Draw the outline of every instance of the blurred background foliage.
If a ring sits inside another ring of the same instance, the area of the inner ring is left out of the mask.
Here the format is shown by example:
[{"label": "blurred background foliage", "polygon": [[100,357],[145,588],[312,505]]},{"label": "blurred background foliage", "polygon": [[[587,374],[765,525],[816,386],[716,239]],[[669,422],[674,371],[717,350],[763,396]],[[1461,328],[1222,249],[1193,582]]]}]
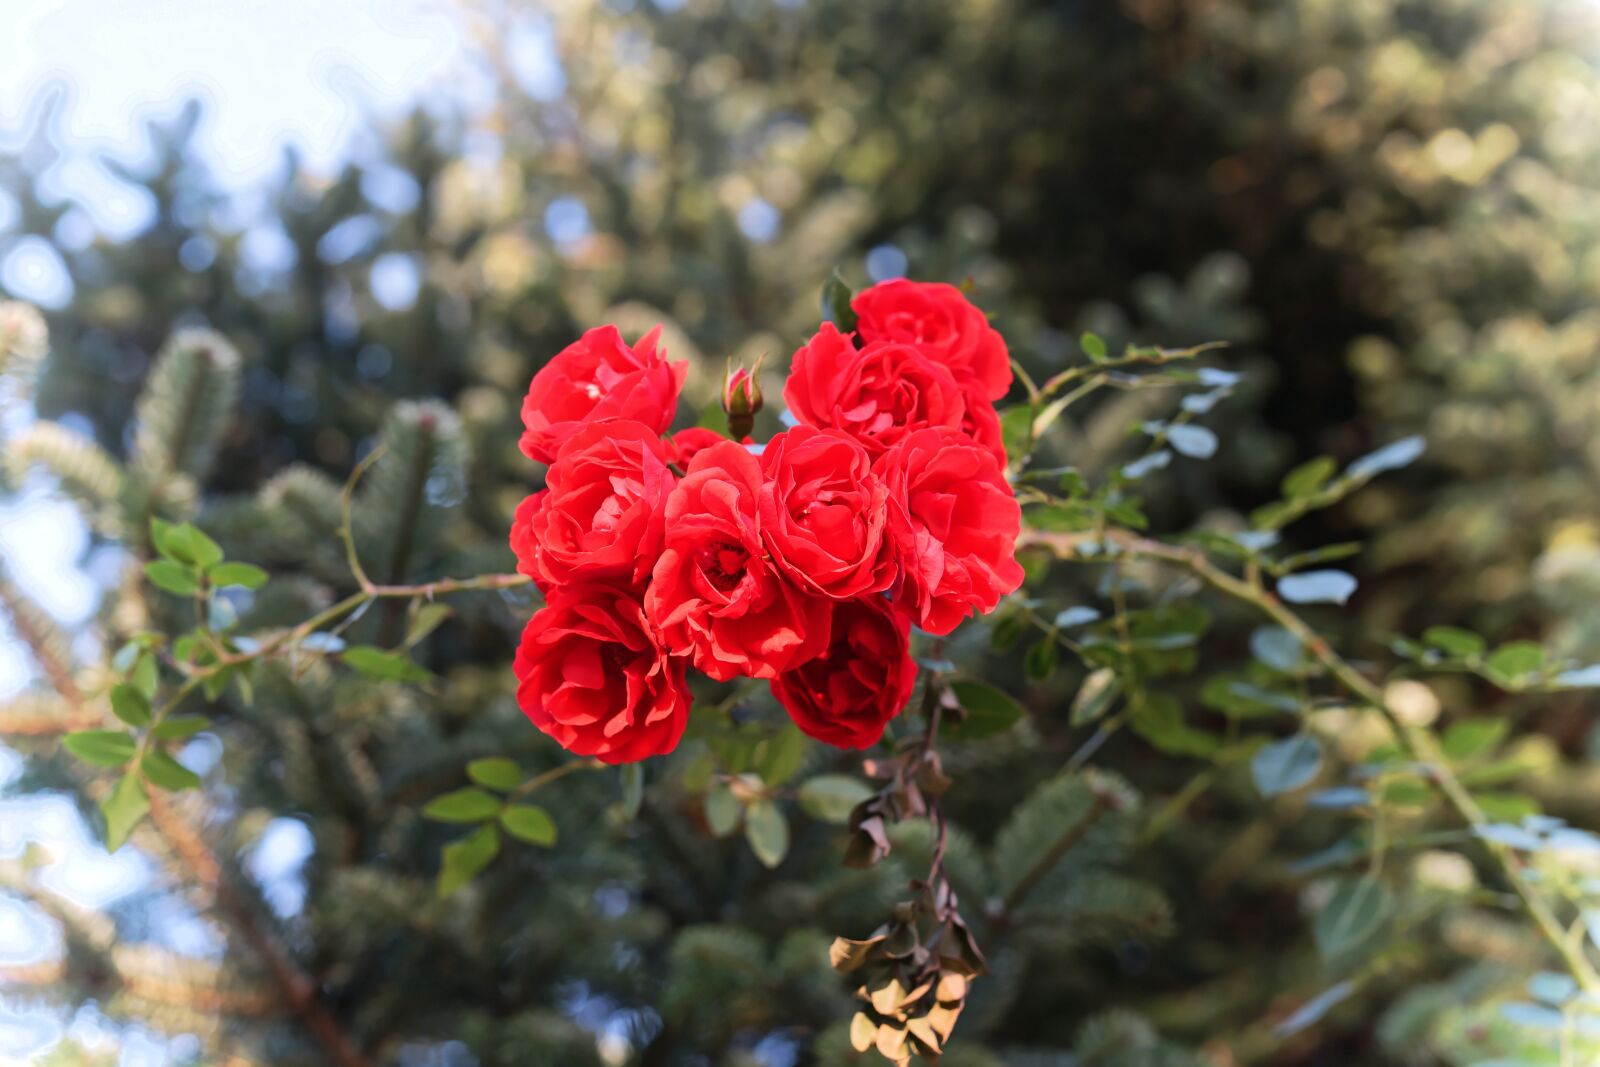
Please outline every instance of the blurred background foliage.
[{"label": "blurred background foliage", "polygon": [[[435,521],[377,561],[395,581],[510,569],[503,531],[535,476],[516,448],[516,410],[532,371],[589,325],[616,320],[630,337],[663,321],[669,351],[694,360],[684,419],[713,399],[723,360],[769,353],[774,398],[789,354],[818,319],[817,287],[836,265],[854,285],[894,275],[966,281],[1036,378],[1064,367],[1084,328],[1119,343],[1233,342],[1224,363],[1245,373],[1214,463],[1151,475],[1152,518],[1160,529],[1217,524],[1272,499],[1283,470],[1320,453],[1346,460],[1411,432],[1429,440],[1424,462],[1291,529],[1292,542],[1368,539],[1358,597],[1339,623],[1357,654],[1441,621],[1542,641],[1579,660],[1600,658],[1600,6],[1589,0],[855,0],[462,1],[493,107],[422,107],[331,176],[310,172],[291,150],[259,195],[226,191],[195,151],[198,104],[155,122],[152,158],[114,167],[154,203],[150,225],[123,240],[101,238],[43,179],[58,155],[48,100],[30,136],[0,164],[0,185],[17,203],[0,254],[42,240],[70,276],[38,382],[36,413],[93,438],[95,454],[26,419],[6,446],[14,486],[42,467],[90,502],[96,536],[145,553],[142,515],[193,517],[235,556],[272,566],[275,584],[253,607],[255,625],[299,621],[342,576],[336,486],[379,435],[429,412],[466,479],[428,484]],[[474,757],[509,754],[534,771],[556,759],[513,706],[505,662],[527,601],[475,593],[428,648],[439,693],[344,691],[335,677],[260,677],[260,698],[227,724],[227,792],[204,819],[242,908],[278,930],[346,1026],[402,1064],[852,1063],[838,1026],[848,1002],[816,949],[832,932],[865,930],[893,894],[892,878],[839,870],[836,832],[800,828],[785,866],[766,872],[738,842],[711,843],[697,802],[665,771],[636,821],[618,819],[615,780],[581,775],[552,788],[564,838],[556,849],[501,861],[462,904],[431,899],[441,833],[414,814]],[[1318,843],[1316,828],[1268,821],[1243,788],[1194,806],[1186,830],[1134,851],[1130,862],[1173,903],[1126,893],[1131,913],[1000,951],[999,978],[979,986],[951,1065],[1193,1063],[1175,1047],[1208,1048],[1220,1064],[1465,1063],[1450,989],[1492,982],[1478,971],[1442,972],[1425,1005],[1377,982],[1363,1006],[1286,1045],[1266,1036],[1313,964],[1296,939],[1294,859]],[[73,965],[21,996],[98,1003],[110,1018],[205,1034],[200,1062],[314,1064],[323,1053],[266,1006],[232,934],[196,956],[151,935],[179,880],[160,841],[140,840],[166,875],[115,910],[117,945],[90,915],[59,914]],[[134,407],[161,344],[187,326],[212,328],[237,349],[237,408],[212,424],[205,463],[176,456],[152,477]],[[1041,721],[1036,732],[950,754],[953,815],[981,849],[1082,740],[1055,715],[1071,685],[1015,683]],[[1588,709],[1572,696],[1527,707],[1453,682],[1444,696],[1478,712],[1513,714],[1544,757],[1546,802],[1580,811],[1593,796]],[[269,822],[300,820],[315,843],[294,908],[264,900],[237,870]],[[1056,458],[1093,474],[1153,402],[1135,391],[1093,404],[1052,439]],[[1098,757],[1148,796],[1174,793],[1185,780],[1124,738]],[[50,742],[26,742],[22,793],[72,783]],[[532,19],[555,45],[558,75],[529,78],[512,29]],[[113,635],[146,626],[149,607],[127,588],[109,590],[103,619]],[[382,542],[390,493],[371,485],[364,538]],[[5,881],[56,909],[21,864]],[[374,611],[368,639],[397,635],[402,619]],[[66,1044],[51,1063],[99,1063]],[[986,670],[1003,680],[1021,658],[1000,656]]]}]

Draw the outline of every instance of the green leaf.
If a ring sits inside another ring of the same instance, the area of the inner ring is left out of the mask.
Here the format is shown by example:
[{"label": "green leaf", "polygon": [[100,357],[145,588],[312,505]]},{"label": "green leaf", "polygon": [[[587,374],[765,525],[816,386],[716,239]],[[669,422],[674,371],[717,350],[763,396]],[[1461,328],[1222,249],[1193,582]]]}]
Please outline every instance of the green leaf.
[{"label": "green leaf", "polygon": [[1069,716],[1069,725],[1076,727],[1096,721],[1105,715],[1121,691],[1121,682],[1112,668],[1107,667],[1094,670],[1085,677],[1074,697]]},{"label": "green leaf", "polygon": [[1313,495],[1323,488],[1338,469],[1337,462],[1330,456],[1320,456],[1304,463],[1294,469],[1282,479],[1280,488],[1285,497],[1292,500]]},{"label": "green leaf", "polygon": [[492,818],[499,812],[501,805],[500,799],[482,790],[469,787],[456,790],[437,797],[428,803],[423,810],[424,816],[437,821],[462,823],[481,822]]},{"label": "green leaf", "polygon": [[1388,444],[1352,462],[1346,472],[1348,477],[1366,479],[1381,473],[1401,469],[1409,465],[1422,455],[1425,450],[1425,440],[1420,436],[1410,436]]},{"label": "green leaf", "polygon": [[1098,363],[1107,359],[1107,348],[1103,339],[1092,332],[1085,332],[1080,335],[1079,343],[1086,356],[1092,361]]},{"label": "green leaf", "polygon": [[1250,646],[1252,653],[1257,660],[1281,673],[1292,673],[1303,664],[1303,649],[1300,639],[1288,630],[1275,626],[1264,626],[1253,631],[1250,638]]},{"label": "green leaf", "polygon": [[223,558],[223,551],[217,543],[197,527],[186,523],[174,528],[169,535],[169,544],[175,543],[182,546],[178,554],[183,559],[202,570],[207,570],[219,564]]},{"label": "green leaf", "polygon": [[1474,717],[1453,722],[1446,731],[1441,742],[1444,755],[1453,762],[1465,762],[1485,754],[1493,749],[1504,739],[1510,728],[1510,721],[1504,718]]},{"label": "green leaf", "polygon": [[1525,681],[1528,676],[1541,670],[1544,664],[1545,656],[1543,648],[1537,643],[1526,641],[1518,641],[1499,646],[1489,657],[1484,668],[1493,681],[1504,686],[1515,686]]},{"label": "green leaf", "polygon": [[159,749],[152,749],[145,754],[140,765],[144,777],[153,784],[165,790],[180,791],[198,787],[201,783],[199,776],[179,763],[168,753]]},{"label": "green leaf", "polygon": [[1325,957],[1335,957],[1360,946],[1379,930],[1389,915],[1392,905],[1391,895],[1382,882],[1369,877],[1355,878],[1341,879],[1328,903],[1314,919],[1313,932],[1319,949]]},{"label": "green leaf", "polygon": [[1000,415],[1002,443],[1010,463],[1014,466],[1031,453],[1033,448],[1035,411],[1031,405],[1017,404],[1004,410]]},{"label": "green leaf", "polygon": [[1324,569],[1293,574],[1280,579],[1277,586],[1278,595],[1287,601],[1295,603],[1326,603],[1345,604],[1357,588],[1357,579],[1345,572],[1332,569]]},{"label": "green leaf", "polygon": [[430,604],[419,601],[413,609],[404,644],[408,648],[414,647],[429,635],[440,625],[455,613],[448,605],[435,603]]},{"label": "green leaf", "polygon": [[756,760],[756,772],[766,785],[775,787],[787,782],[799,769],[809,747],[809,740],[793,723],[786,723],[775,736],[761,742],[757,747]]},{"label": "green leaf", "polygon": [[158,519],[151,519],[151,541],[162,556],[169,560],[186,566],[203,570],[220,562],[223,557],[222,551],[215,541],[191,524],[170,524]]},{"label": "green leaf", "polygon": [[214,701],[221,698],[238,667],[231,665],[216,670],[205,677],[202,683],[202,691],[208,701]]},{"label": "green leaf", "polygon": [[847,333],[853,331],[857,324],[857,316],[851,306],[854,294],[837,270],[833,270],[823,287],[820,296],[821,315],[824,319],[832,322],[842,331]]},{"label": "green leaf", "polygon": [[113,687],[110,694],[110,702],[113,713],[119,719],[130,726],[139,727],[149,723],[151,716],[151,705],[145,694],[134,685],[123,683]]},{"label": "green leaf", "polygon": [[1484,639],[1471,631],[1449,626],[1435,626],[1427,629],[1423,635],[1424,641],[1453,657],[1465,659],[1481,654],[1485,647]]},{"label": "green leaf", "polygon": [[411,682],[425,681],[430,677],[429,672],[413,662],[401,652],[389,651],[369,645],[360,645],[347,648],[341,655],[344,662],[362,674],[378,679]]},{"label": "green leaf", "polygon": [[762,864],[769,868],[774,868],[782,861],[789,847],[789,833],[786,819],[777,806],[770,800],[764,798],[753,801],[746,811],[745,834],[750,847]]},{"label": "green leaf", "polygon": [[139,654],[134,663],[129,679],[130,683],[145,699],[147,703],[153,699],[159,683],[158,663],[154,655],[147,651]]},{"label": "green leaf", "polygon": [[251,589],[258,589],[267,583],[269,577],[268,572],[256,565],[240,562],[227,562],[218,564],[210,568],[207,573],[210,580],[216,587],[239,586]]},{"label": "green leaf", "polygon": [[1039,639],[1027,651],[1024,658],[1024,670],[1029,679],[1038,682],[1047,681],[1054,672],[1059,660],[1059,646],[1052,632]]},{"label": "green leaf", "polygon": [[708,786],[704,800],[705,814],[708,826],[716,837],[724,837],[733,831],[738,824],[742,810],[740,803],[726,782],[717,780]]},{"label": "green leaf", "polygon": [[170,716],[152,728],[150,736],[158,740],[185,740],[207,729],[211,724],[211,720],[205,716],[195,715],[182,715],[180,716]]},{"label": "green leaf", "polygon": [[97,766],[118,767],[125,765],[135,755],[136,743],[131,735],[118,731],[91,730],[67,734],[62,740],[63,746],[77,758]]},{"label": "green leaf", "polygon": [[1492,821],[1515,823],[1529,816],[1538,814],[1541,809],[1537,801],[1524,794],[1505,792],[1475,792],[1471,795],[1486,816]]},{"label": "green leaf", "polygon": [[130,773],[122,776],[110,792],[100,803],[100,808],[105,820],[106,849],[114,853],[125,843],[132,830],[149,811],[149,804],[144,785],[137,775]]},{"label": "green leaf", "polygon": [[175,525],[153,516],[150,520],[150,529],[151,543],[160,555],[167,558],[177,559],[173,548],[169,542],[169,537]]},{"label": "green leaf", "polygon": [[500,849],[500,835],[494,823],[485,823],[467,837],[444,848],[437,886],[438,895],[443,898],[451,895],[469,882],[493,861]]},{"label": "green leaf", "polygon": [[860,802],[874,794],[871,787],[857,779],[844,775],[821,775],[808,780],[799,787],[798,800],[801,808],[809,815],[822,821],[839,824],[847,822],[852,811]]},{"label": "green leaf", "polygon": [[1161,751],[1174,755],[1210,757],[1221,748],[1221,740],[1213,734],[1192,727],[1183,721],[1182,711],[1176,699],[1167,694],[1145,694],[1142,700],[1133,710],[1129,724],[1136,734]]},{"label": "green leaf", "polygon": [[533,805],[510,805],[500,812],[500,822],[503,828],[513,836],[525,842],[548,847],[554,845],[558,835],[556,826],[546,809]]},{"label": "green leaf", "polygon": [[713,400],[704,406],[696,425],[702,428],[708,429],[724,437],[728,436],[730,432],[727,413],[722,409],[720,398]]},{"label": "green leaf", "polygon": [[467,768],[469,777],[475,782],[486,787],[504,792],[517,788],[523,781],[522,771],[514,761],[506,758],[484,758],[471,761]]},{"label": "green leaf", "polygon": [[146,564],[144,569],[147,577],[157,588],[176,596],[193,596],[198,590],[199,586],[193,570],[181,564],[168,560],[158,560]]},{"label": "green leaf", "polygon": [[1252,775],[1259,792],[1269,797],[1296,790],[1306,785],[1316,776],[1322,761],[1321,745],[1313,735],[1302,733],[1289,738],[1272,742],[1259,749],[1252,759]]},{"label": "green leaf", "polygon": [[949,683],[949,688],[966,714],[961,723],[946,729],[945,736],[958,740],[976,740],[996,735],[1009,729],[1024,717],[1024,708],[1008,694],[983,682],[969,679],[959,679]]},{"label": "green leaf", "polygon": [[1167,427],[1165,432],[1167,441],[1176,452],[1187,457],[1198,459],[1208,459],[1215,455],[1219,444],[1216,434],[1211,430],[1203,426],[1187,424],[1175,424]]}]

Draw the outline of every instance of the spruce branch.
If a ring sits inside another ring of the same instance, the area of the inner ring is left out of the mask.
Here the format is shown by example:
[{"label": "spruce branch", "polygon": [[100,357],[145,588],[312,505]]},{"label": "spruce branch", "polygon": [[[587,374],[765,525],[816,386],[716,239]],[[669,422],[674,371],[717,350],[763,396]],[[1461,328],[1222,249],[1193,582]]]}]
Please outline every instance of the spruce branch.
[{"label": "spruce branch", "polygon": [[1037,857],[1001,900],[1000,914],[1002,918],[1012,916],[1046,875],[1070,852],[1081,843],[1102,816],[1118,807],[1120,798],[1091,780],[1088,784],[1091,791],[1090,807],[1081,818],[1066,826],[1054,842]]},{"label": "spruce branch", "polygon": [[[286,1004],[338,1067],[373,1067],[335,1018],[317,998],[315,984],[298,969],[249,906],[247,901],[225,881],[220,864],[202,839],[176,812],[158,789],[150,794],[150,821],[205,888],[211,889],[220,907],[268,969]],[[57,656],[44,635],[29,627],[21,596],[7,581],[0,580],[0,602],[41,670],[63,700],[87,717],[84,696],[73,680],[69,663]],[[159,722],[204,680],[196,673],[160,709],[152,721]]]},{"label": "spruce branch", "polygon": [[217,903],[266,968],[285,1003],[337,1067],[372,1067],[372,1063],[318,998],[316,984],[302,972],[268,930],[247,898],[229,883],[217,858],[197,831],[175,809],[165,795],[155,790],[150,797],[150,821],[179,855],[200,884],[212,893]]}]

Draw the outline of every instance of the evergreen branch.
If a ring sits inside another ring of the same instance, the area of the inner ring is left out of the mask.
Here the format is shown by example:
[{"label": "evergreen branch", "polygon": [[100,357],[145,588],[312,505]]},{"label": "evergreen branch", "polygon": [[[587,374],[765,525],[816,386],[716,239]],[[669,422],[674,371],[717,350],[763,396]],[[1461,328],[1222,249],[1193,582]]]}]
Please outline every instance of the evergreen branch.
[{"label": "evergreen branch", "polygon": [[233,919],[236,927],[266,967],[283,1000],[338,1067],[372,1067],[371,1061],[362,1053],[338,1021],[318,999],[315,982],[303,974],[262,923],[247,899],[226,881],[219,861],[196,831],[173,809],[163,793],[154,790],[150,796],[150,821],[185,862],[202,886],[211,890],[219,906]]},{"label": "evergreen branch", "polygon": [[1081,819],[1069,825],[1051,845],[1038,856],[1001,900],[1001,916],[1011,916],[1045,876],[1074,848],[1080,844],[1102,815],[1116,809],[1117,798],[1090,779],[1091,804]]},{"label": "evergreen branch", "polygon": [[[371,1062],[359,1051],[337,1021],[317,999],[315,984],[298,970],[240,896],[223,881],[220,865],[203,841],[172,810],[158,789],[149,795],[151,823],[203,884],[213,889],[217,901],[234,920],[237,929],[265,963],[287,1004],[338,1067],[372,1067]],[[82,710],[85,698],[72,677],[69,665],[55,655],[44,636],[30,627],[15,590],[0,577],[0,601],[42,671],[65,701]],[[204,675],[196,674],[162,707],[153,721],[159,721],[202,682]]]},{"label": "evergreen branch", "polygon": [[71,707],[81,708],[86,701],[73,676],[72,664],[65,657],[62,644],[50,634],[48,617],[11,580],[2,560],[0,560],[0,608],[9,620],[13,630],[30,651],[37,665],[50,684]]},{"label": "evergreen branch", "polygon": [[[1243,579],[1216,565],[1202,550],[1149,539],[1120,530],[1079,533],[1056,533],[1027,529],[1019,537],[1018,546],[1041,545],[1068,559],[1079,556],[1079,548],[1086,543],[1115,544],[1119,553],[1179,566],[1219,591],[1254,608],[1290,633],[1347,691],[1380,713],[1405,755],[1424,767],[1458,817],[1475,830],[1491,822],[1443,758],[1434,735],[1426,727],[1410,725],[1389,705],[1381,689],[1335,651],[1327,640],[1261,584],[1256,574]],[[1548,902],[1523,873],[1520,861],[1508,846],[1483,838],[1486,850],[1522,902],[1525,910],[1584,991],[1600,995],[1600,975],[1580,948],[1575,948]]]}]

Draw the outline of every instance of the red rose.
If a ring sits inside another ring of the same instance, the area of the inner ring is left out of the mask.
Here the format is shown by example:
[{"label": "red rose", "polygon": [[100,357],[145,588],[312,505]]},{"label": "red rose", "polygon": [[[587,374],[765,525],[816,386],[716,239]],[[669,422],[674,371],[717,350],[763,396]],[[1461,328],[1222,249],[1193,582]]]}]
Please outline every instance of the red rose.
[{"label": "red rose", "polygon": [[648,574],[660,549],[665,502],[676,481],[668,467],[669,453],[658,435],[646,425],[630,419],[605,419],[585,424],[561,446],[547,475],[547,489],[528,498],[517,519],[526,526],[513,525],[513,547],[519,547],[519,567],[545,589],[578,578],[616,578],[624,584],[637,584]]},{"label": "red rose", "polygon": [[856,295],[851,305],[858,318],[857,331],[864,342],[891,341],[916,345],[931,358],[949,368],[959,381],[975,383],[985,398],[991,401],[1003,398],[1013,381],[1009,355],[1003,337],[991,327],[984,313],[970,302],[958,288],[947,284],[896,279],[879,283]]},{"label": "red rose", "polygon": [[837,430],[801,426],[776,435],[762,452],[760,464],[764,477],[760,500],[761,532],[775,562],[797,584],[834,599],[844,600],[886,589],[894,579],[897,561],[885,530],[887,490],[871,470],[871,458],[857,440]]},{"label": "red rose", "polygon": [[772,691],[800,729],[813,738],[841,748],[867,749],[881,738],[888,721],[898,714],[909,700],[915,684],[916,666],[909,653],[909,618],[881,596],[869,596],[835,605],[830,645],[819,657],[779,675],[771,684]]},{"label": "red rose", "polygon": [[703,449],[719,442],[728,441],[727,437],[713,430],[702,427],[691,427],[671,435],[670,448],[674,463],[680,471],[686,470],[694,455]]},{"label": "red rose", "polygon": [[522,500],[515,511],[509,538],[511,547],[516,557],[518,572],[538,582],[542,580],[537,559],[537,543],[532,530],[532,517],[539,507],[543,491],[530,495]]},{"label": "red rose", "polygon": [[762,478],[758,462],[743,446],[725,441],[699,451],[667,501],[664,548],[654,569],[646,603],[652,619],[675,652],[692,654],[694,666],[721,682],[740,675],[768,678],[816,654],[827,641],[829,601],[803,593],[767,562],[760,532],[759,500]]},{"label": "red rose", "polygon": [[518,703],[533,724],[575,755],[596,757],[607,763],[631,762],[673,751],[685,730],[691,701],[682,660],[670,658],[635,594],[606,584],[584,582],[560,588],[526,625],[514,663]]},{"label": "red rose", "polygon": [[975,387],[969,385],[966,389],[966,411],[961,428],[965,434],[994,456],[1000,469],[1004,471],[1008,462],[1000,418],[992,403],[976,391]]},{"label": "red rose", "polygon": [[962,391],[949,370],[915,347],[891,341],[873,342],[858,350],[849,337],[827,322],[818,332],[794,357],[783,395],[793,416],[803,425],[837,428],[855,437],[874,455],[882,452],[914,430],[930,426],[961,427],[966,412]]},{"label": "red rose", "polygon": [[630,349],[615,326],[607,325],[591,330],[556,356],[534,376],[521,409],[525,429],[519,446],[533,460],[550,464],[562,443],[586,421],[616,417],[636,419],[660,434],[665,432],[674,417],[678,395],[687,372],[687,362],[668,363],[657,347],[660,327],[652,330]]},{"label": "red rose", "polygon": [[959,431],[928,429],[913,433],[877,461],[874,469],[890,491],[891,528],[898,542],[902,568],[898,597],[925,631],[940,635],[949,633],[972,612],[985,613],[1020,585],[1024,572],[1013,556],[1020,525],[1020,508],[994,457]]}]

